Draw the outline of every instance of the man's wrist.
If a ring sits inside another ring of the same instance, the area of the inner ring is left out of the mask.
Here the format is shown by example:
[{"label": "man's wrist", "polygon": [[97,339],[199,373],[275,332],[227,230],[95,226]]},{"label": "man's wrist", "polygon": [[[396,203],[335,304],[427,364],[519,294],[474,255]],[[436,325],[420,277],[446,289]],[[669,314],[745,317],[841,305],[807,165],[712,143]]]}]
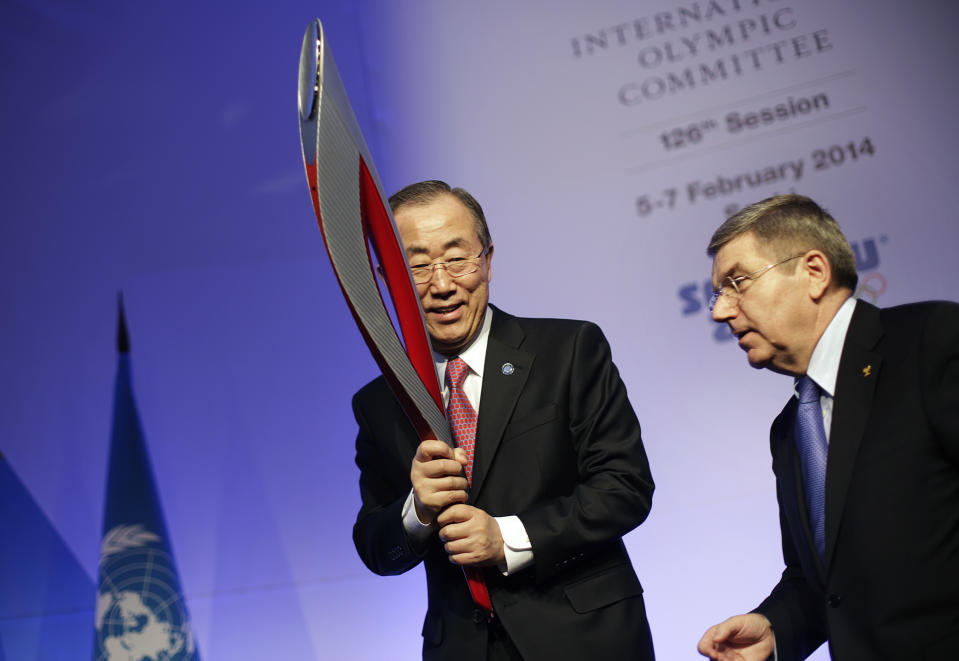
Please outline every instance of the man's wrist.
[{"label": "man's wrist", "polygon": [[504,563],[498,565],[499,570],[506,576],[517,573],[533,564],[533,549],[524,525],[518,516],[493,517],[499,526],[503,542]]},{"label": "man's wrist", "polygon": [[413,547],[421,550],[424,549],[430,537],[436,528],[435,521],[428,523],[424,523],[420,517],[415,506],[415,499],[412,489],[403,505],[402,514],[402,523],[408,539]]}]

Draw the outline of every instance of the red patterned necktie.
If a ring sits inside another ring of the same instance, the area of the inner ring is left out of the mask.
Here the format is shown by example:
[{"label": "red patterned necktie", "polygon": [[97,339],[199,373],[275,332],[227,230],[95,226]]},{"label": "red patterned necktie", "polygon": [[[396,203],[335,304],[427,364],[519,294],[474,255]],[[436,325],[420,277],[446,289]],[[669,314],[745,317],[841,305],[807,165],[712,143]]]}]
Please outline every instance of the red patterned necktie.
[{"label": "red patterned necktie", "polygon": [[[472,474],[477,422],[477,414],[463,390],[463,385],[469,370],[468,365],[459,356],[447,361],[445,376],[449,391],[449,400],[447,408],[447,416],[455,444],[464,450],[467,456],[467,464],[465,470],[468,483],[472,485]],[[492,613],[492,605],[480,567],[463,567],[474,603]]]},{"label": "red patterned necktie", "polygon": [[463,449],[467,456],[466,475],[468,482],[472,485],[472,474],[476,432],[477,416],[462,387],[469,370],[468,365],[459,356],[447,361],[445,378],[449,389],[449,400],[447,410],[447,415],[454,440],[457,446]]}]

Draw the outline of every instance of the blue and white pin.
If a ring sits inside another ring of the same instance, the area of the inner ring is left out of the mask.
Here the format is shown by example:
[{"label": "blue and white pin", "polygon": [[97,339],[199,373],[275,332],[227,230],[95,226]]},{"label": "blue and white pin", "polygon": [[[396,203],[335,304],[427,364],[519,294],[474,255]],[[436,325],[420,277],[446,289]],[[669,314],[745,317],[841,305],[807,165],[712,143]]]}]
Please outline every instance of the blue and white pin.
[{"label": "blue and white pin", "polygon": [[515,368],[513,364],[509,362],[507,362],[502,365],[501,370],[502,374],[509,376],[515,372]]}]

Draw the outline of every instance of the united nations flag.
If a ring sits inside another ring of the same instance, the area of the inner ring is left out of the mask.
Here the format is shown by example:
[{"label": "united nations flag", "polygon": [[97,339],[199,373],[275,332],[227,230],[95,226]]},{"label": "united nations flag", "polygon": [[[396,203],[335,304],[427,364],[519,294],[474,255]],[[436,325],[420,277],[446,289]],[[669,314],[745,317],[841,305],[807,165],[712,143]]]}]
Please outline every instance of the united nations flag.
[{"label": "united nations flag", "polygon": [[119,362],[116,379],[113,423],[103,530],[99,563],[99,582],[95,618],[94,661],[200,661],[173,558],[131,385],[128,335],[121,300],[119,314],[118,340]]}]

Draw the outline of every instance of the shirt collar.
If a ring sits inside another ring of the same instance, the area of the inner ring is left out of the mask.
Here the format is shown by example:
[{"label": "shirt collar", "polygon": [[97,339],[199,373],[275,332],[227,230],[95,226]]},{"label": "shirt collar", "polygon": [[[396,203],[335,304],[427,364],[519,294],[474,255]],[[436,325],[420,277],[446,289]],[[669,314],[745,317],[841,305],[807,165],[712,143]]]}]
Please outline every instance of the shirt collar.
[{"label": "shirt collar", "polygon": [[851,296],[841,305],[817,343],[810,360],[806,373],[823,391],[831,397],[835,397],[835,390],[841,356],[845,339],[855,307],[856,299]]},{"label": "shirt collar", "polygon": [[[493,312],[491,307],[487,306],[479,332],[472,342],[462,351],[458,355],[465,362],[472,372],[476,373],[481,379],[483,376],[484,366]],[[445,370],[449,357],[433,351],[433,357],[441,389],[445,387]]]}]

